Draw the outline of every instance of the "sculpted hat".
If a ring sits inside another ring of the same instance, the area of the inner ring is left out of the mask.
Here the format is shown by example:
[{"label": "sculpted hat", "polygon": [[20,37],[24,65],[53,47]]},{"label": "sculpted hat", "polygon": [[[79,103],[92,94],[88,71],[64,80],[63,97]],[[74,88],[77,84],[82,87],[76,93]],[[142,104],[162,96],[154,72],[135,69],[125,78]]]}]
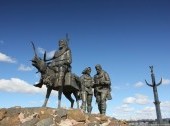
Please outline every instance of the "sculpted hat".
[{"label": "sculpted hat", "polygon": [[84,74],[89,70],[91,70],[91,67],[89,67],[85,68],[82,72],[82,74]]},{"label": "sculpted hat", "polygon": [[59,41],[60,45],[62,42],[62,44],[67,45],[67,41],[64,39],[60,39]]},{"label": "sculpted hat", "polygon": [[97,68],[102,68],[100,64],[98,64],[94,67],[96,68],[99,67]]}]

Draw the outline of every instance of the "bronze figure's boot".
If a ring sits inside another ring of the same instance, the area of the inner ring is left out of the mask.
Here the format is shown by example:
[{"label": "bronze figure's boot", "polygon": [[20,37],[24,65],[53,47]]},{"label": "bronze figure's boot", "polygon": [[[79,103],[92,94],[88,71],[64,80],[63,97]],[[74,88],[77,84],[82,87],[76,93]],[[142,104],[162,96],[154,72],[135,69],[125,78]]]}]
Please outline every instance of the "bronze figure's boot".
[{"label": "bronze figure's boot", "polygon": [[106,111],[106,102],[102,102],[101,105],[101,114],[105,115]]},{"label": "bronze figure's boot", "polygon": [[42,83],[38,83],[38,84],[33,85],[36,87],[37,87],[41,88],[43,84]]},{"label": "bronze figure's boot", "polygon": [[101,107],[100,103],[98,103],[98,109],[100,113],[101,114],[102,114]]},{"label": "bronze figure's boot", "polygon": [[87,112],[90,114],[91,114],[92,108],[92,106],[88,106],[87,108]]},{"label": "bronze figure's boot", "polygon": [[42,80],[43,81],[44,80],[40,79],[39,83],[34,85],[36,87],[37,87],[41,88],[43,84]]}]

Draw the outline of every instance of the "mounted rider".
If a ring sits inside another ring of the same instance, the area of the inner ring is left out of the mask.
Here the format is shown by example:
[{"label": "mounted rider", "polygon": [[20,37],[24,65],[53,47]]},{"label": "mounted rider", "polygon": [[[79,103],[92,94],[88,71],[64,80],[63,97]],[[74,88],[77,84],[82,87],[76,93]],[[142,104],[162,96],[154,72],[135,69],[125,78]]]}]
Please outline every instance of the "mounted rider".
[{"label": "mounted rider", "polygon": [[[51,61],[53,62],[49,63],[49,67],[55,71],[57,79],[55,80],[57,81],[54,86],[55,87],[62,86],[62,84],[63,84],[65,80],[65,76],[68,71],[68,70],[71,66],[72,61],[72,57],[70,48],[68,46],[68,39],[63,39],[59,40],[59,50],[55,52],[53,57],[50,59],[45,61],[49,61],[53,60]],[[43,78],[41,78],[39,83],[33,86],[41,88],[43,84],[42,82]]]}]

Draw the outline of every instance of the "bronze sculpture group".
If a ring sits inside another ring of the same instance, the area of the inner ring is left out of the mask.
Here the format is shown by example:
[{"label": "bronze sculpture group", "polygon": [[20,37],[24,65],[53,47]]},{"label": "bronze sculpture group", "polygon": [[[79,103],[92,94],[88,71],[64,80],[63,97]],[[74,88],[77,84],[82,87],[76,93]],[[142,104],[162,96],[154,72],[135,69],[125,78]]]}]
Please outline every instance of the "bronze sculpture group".
[{"label": "bronze sculpture group", "polygon": [[71,68],[72,58],[71,51],[68,46],[68,39],[66,35],[66,39],[59,40],[59,48],[51,59],[46,60],[46,51],[44,54],[44,58],[42,59],[37,55],[34,43],[32,43],[34,52],[35,54],[34,58],[32,60],[32,65],[37,68],[38,72],[40,72],[41,76],[39,83],[33,86],[41,88],[43,84],[46,85],[47,89],[46,97],[43,106],[44,107],[46,106],[50,95],[52,90],[54,90],[58,91],[58,108],[62,107],[61,106],[61,102],[62,92],[71,103],[71,108],[72,108],[74,104],[74,100],[71,96],[72,93],[75,97],[77,102],[77,108],[79,108],[79,104],[78,102],[81,98],[82,102],[81,109],[85,112],[91,113],[92,109],[92,103],[93,93],[95,97],[98,107],[100,114],[105,114],[106,110],[106,101],[112,99],[111,96],[111,82],[108,73],[103,70],[101,66],[99,64],[95,66],[96,72],[95,77],[91,77],[91,67],[89,67],[85,68],[82,72],[82,76],[80,77],[75,74],[71,72]]},{"label": "bronze sculpture group", "polygon": [[[82,75],[80,77],[75,74],[71,71],[72,56],[70,48],[68,46],[68,38],[66,35],[66,39],[59,40],[59,49],[57,50],[52,58],[47,60],[46,57],[46,51],[44,54],[44,58],[42,59],[37,55],[35,47],[33,41],[32,44],[35,56],[32,60],[32,65],[37,68],[38,72],[40,72],[41,76],[39,83],[33,86],[41,88],[43,84],[46,85],[47,89],[46,97],[44,102],[43,107],[46,107],[48,100],[52,90],[54,90],[58,91],[58,108],[62,107],[61,106],[61,101],[62,93],[64,94],[67,99],[71,102],[71,108],[73,108],[74,103],[74,99],[71,97],[72,93],[75,97],[77,102],[77,108],[79,108],[79,101],[81,98],[82,102],[81,109],[85,112],[91,113],[92,109],[92,101],[93,95],[94,95],[96,99],[96,103],[98,104],[98,109],[100,113],[101,114],[105,115],[107,106],[106,105],[106,101],[112,99],[111,92],[111,83],[110,78],[107,72],[103,70],[101,65],[97,64],[95,67],[96,73],[93,78],[90,74],[91,74],[91,67],[87,67],[82,71]],[[145,80],[147,85],[151,87],[153,87],[154,96],[155,100],[154,104],[155,104],[157,116],[157,120],[158,124],[162,124],[162,119],[160,107],[160,102],[158,98],[157,86],[159,86],[162,82],[162,78],[161,81],[157,84],[156,85],[155,78],[153,71],[153,66],[150,66],[151,72],[152,84],[150,84]]]}]

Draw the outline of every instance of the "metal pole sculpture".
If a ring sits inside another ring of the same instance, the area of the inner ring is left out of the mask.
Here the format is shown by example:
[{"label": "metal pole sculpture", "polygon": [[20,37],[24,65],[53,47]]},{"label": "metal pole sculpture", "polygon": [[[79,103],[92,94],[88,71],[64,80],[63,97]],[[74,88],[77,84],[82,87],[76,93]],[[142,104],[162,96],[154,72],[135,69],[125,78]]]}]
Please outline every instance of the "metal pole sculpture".
[{"label": "metal pole sculpture", "polygon": [[157,86],[159,86],[162,82],[162,77],[159,83],[157,85],[155,81],[155,76],[153,72],[153,66],[149,66],[151,70],[151,74],[152,84],[149,84],[145,79],[146,84],[151,87],[153,87],[154,99],[155,101],[154,102],[156,110],[157,117],[157,121],[159,125],[160,124],[162,123],[162,119],[160,107],[160,102],[158,96]]}]

